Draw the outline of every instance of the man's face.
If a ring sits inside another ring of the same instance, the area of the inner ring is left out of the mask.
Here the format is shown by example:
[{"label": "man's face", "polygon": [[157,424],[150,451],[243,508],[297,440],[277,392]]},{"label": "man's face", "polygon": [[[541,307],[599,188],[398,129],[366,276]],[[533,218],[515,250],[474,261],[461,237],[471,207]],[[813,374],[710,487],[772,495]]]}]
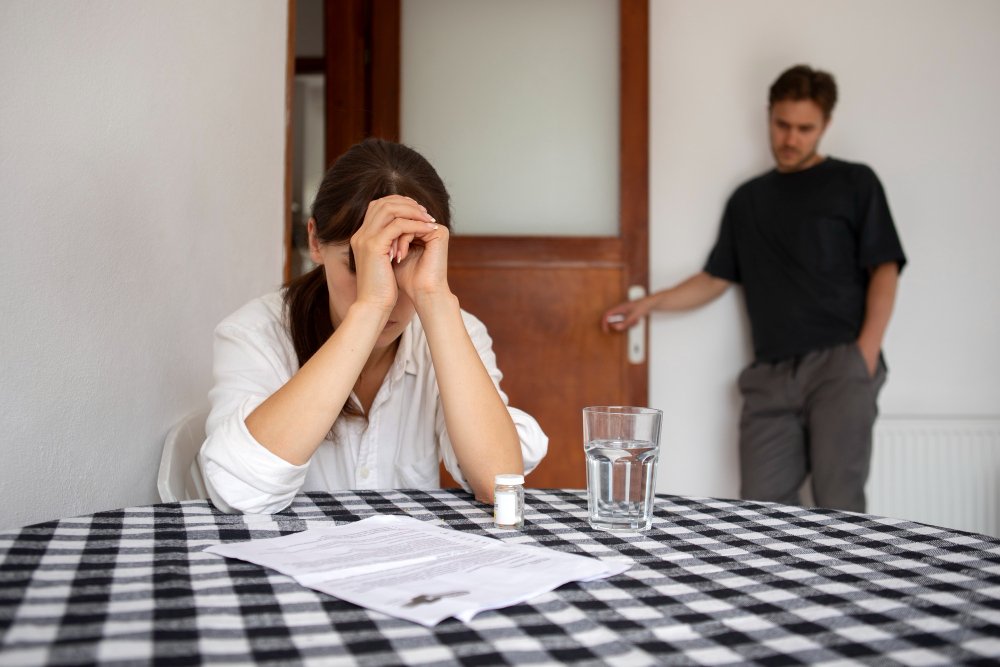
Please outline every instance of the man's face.
[{"label": "man's face", "polygon": [[823,159],[817,153],[818,144],[824,133],[828,123],[820,107],[813,100],[784,100],[774,103],[770,110],[769,128],[772,152],[775,158],[778,170],[782,172],[791,172],[803,170],[815,165]]}]

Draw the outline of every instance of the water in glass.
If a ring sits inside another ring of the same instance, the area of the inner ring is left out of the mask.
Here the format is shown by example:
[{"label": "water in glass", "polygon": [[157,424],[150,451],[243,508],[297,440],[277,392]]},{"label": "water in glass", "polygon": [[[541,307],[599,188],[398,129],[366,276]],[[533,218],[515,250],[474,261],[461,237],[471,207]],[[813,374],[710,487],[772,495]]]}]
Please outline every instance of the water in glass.
[{"label": "water in glass", "polygon": [[657,446],[654,442],[638,440],[592,440],[585,445],[587,465],[590,523],[596,528],[627,531],[647,530],[651,525],[657,456]]}]

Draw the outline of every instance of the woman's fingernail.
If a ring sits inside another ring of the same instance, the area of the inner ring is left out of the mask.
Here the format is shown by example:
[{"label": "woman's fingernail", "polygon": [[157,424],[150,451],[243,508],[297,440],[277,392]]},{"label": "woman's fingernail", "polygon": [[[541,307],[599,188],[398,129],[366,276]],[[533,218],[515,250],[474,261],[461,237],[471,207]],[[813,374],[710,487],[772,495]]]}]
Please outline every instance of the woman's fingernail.
[{"label": "woman's fingernail", "polygon": [[431,222],[436,222],[436,220],[432,215],[431,217],[429,213],[428,216],[430,218]]}]

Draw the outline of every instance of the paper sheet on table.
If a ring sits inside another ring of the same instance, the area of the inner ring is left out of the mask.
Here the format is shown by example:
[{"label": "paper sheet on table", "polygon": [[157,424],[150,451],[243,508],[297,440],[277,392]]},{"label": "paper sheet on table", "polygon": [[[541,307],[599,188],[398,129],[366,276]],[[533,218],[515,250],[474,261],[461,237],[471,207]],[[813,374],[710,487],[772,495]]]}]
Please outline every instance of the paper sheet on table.
[{"label": "paper sheet on table", "polygon": [[434,526],[410,517],[382,515],[343,525],[326,527],[312,526],[305,531],[281,537],[211,546],[205,551],[262,565],[290,576],[303,585],[353,603],[430,627],[451,616],[468,622],[480,611],[505,607],[534,598],[570,581],[590,581],[618,574],[630,568],[631,562],[605,561],[534,546],[508,544],[495,539]]}]

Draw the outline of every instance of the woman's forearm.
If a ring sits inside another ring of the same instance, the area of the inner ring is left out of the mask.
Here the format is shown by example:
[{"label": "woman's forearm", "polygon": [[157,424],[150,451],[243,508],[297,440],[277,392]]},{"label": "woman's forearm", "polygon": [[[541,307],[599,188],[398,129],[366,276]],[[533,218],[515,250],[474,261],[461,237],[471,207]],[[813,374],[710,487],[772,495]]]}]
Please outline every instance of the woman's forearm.
[{"label": "woman's forearm", "polygon": [[351,394],[355,383],[376,342],[388,315],[384,310],[356,302],[333,334],[286,384],[257,407],[245,420],[247,428],[255,440],[278,456],[295,465],[301,465],[307,462],[324,439]]},{"label": "woman's forearm", "polygon": [[463,474],[479,500],[492,503],[494,475],[523,472],[524,467],[518,434],[509,413],[481,359],[465,327],[457,298],[449,292],[420,299],[416,306],[430,349],[443,404],[446,426]]}]

